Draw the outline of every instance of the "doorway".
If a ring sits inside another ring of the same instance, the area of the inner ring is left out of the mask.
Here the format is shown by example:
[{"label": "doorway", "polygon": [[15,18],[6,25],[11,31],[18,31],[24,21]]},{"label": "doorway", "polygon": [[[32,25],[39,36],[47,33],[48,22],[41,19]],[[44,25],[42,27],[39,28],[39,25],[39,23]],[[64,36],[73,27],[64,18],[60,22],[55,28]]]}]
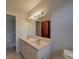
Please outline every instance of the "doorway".
[{"label": "doorway", "polygon": [[16,17],[12,15],[8,15],[7,13],[6,18],[6,49],[7,53],[9,53],[13,51],[16,51]]},{"label": "doorway", "polygon": [[45,21],[41,22],[41,36],[43,37],[50,38],[50,21]]}]

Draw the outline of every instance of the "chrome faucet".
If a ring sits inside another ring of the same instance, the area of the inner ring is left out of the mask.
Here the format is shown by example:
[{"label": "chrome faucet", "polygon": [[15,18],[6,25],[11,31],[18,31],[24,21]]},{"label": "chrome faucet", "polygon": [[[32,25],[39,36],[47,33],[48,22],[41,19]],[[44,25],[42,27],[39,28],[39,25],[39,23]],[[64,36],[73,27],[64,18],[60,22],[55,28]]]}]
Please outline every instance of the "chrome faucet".
[{"label": "chrome faucet", "polygon": [[41,39],[39,39],[35,42],[38,44],[40,44]]}]

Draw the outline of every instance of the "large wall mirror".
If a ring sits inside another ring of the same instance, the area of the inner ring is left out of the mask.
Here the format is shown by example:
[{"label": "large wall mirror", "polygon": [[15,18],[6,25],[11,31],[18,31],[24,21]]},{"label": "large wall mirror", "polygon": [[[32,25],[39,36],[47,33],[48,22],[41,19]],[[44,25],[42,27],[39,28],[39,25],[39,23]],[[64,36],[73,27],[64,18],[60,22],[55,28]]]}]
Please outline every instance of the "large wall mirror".
[{"label": "large wall mirror", "polygon": [[38,36],[46,38],[50,38],[50,21],[48,19],[47,21],[43,21],[39,22],[41,21],[36,21],[36,36]]}]

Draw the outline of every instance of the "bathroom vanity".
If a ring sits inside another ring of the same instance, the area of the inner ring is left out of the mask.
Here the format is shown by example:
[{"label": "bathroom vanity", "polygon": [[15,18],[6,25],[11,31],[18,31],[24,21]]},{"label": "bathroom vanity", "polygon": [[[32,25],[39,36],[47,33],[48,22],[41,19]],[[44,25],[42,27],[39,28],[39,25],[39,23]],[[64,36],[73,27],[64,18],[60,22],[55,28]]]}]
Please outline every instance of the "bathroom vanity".
[{"label": "bathroom vanity", "polygon": [[24,38],[20,39],[19,43],[20,47],[21,48],[19,48],[22,55],[23,55],[24,59],[50,59],[50,53],[51,55],[50,50],[50,40],[46,39],[37,38],[31,37],[27,38],[26,39]]}]

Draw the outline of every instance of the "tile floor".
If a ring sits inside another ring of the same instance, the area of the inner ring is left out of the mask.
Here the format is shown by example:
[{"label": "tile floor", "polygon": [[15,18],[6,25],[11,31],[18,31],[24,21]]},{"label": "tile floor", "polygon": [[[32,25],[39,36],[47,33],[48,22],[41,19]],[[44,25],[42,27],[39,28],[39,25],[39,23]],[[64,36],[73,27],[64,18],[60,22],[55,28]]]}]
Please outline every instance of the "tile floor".
[{"label": "tile floor", "polygon": [[23,59],[19,53],[18,52],[17,54],[15,49],[17,48],[9,48],[7,49],[6,50],[6,59]]}]

